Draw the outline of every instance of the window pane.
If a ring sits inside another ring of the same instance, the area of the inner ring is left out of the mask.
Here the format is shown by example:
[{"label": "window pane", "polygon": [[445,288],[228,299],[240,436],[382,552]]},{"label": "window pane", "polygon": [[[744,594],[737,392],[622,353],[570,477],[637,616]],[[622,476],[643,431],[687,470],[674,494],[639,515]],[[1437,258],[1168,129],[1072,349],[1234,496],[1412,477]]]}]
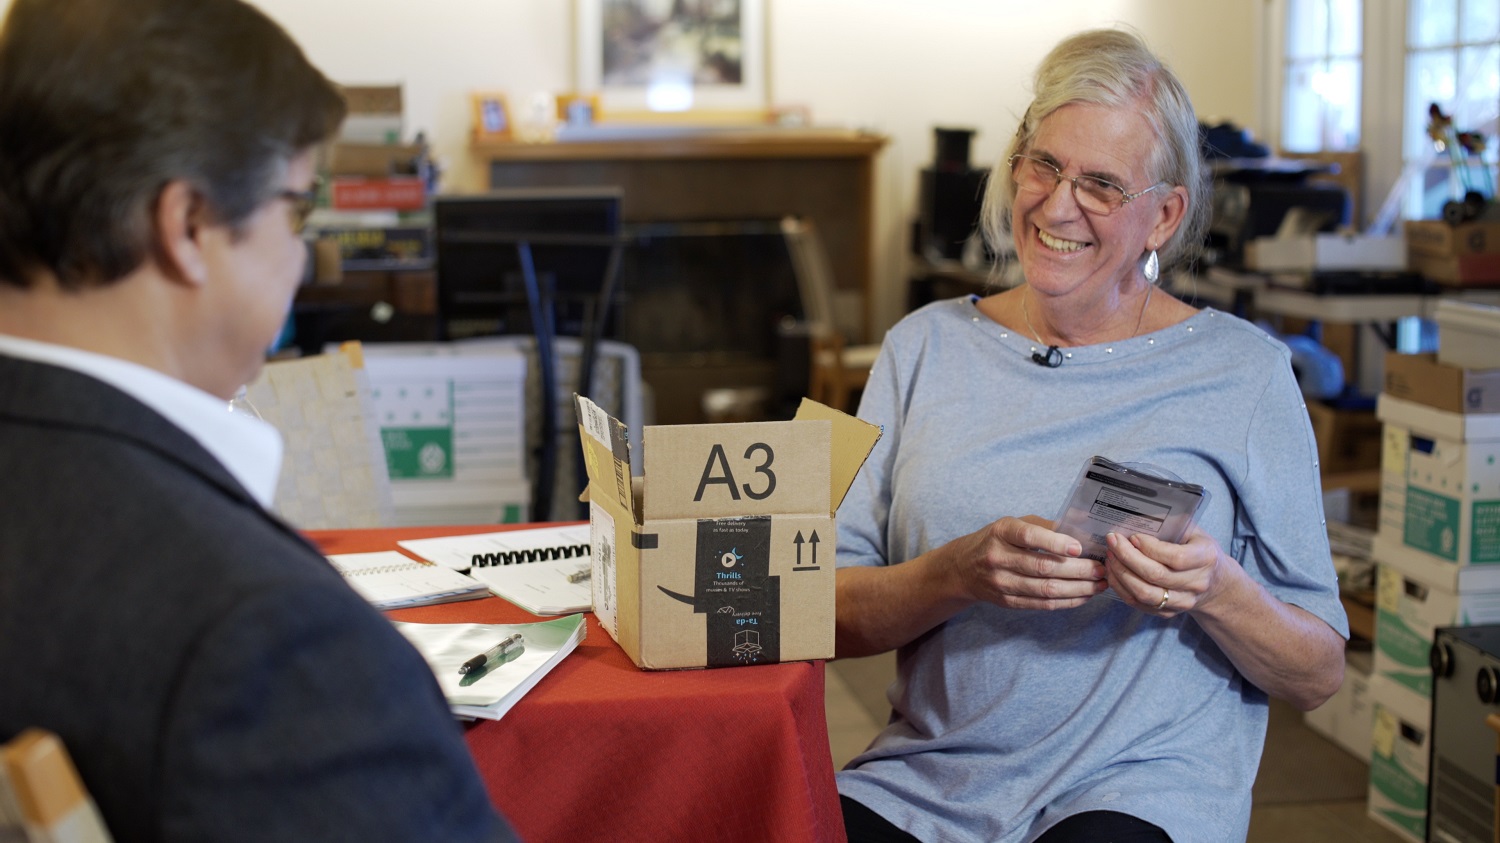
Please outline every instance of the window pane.
[{"label": "window pane", "polygon": [[1453,44],[1455,39],[1457,13],[1455,0],[1410,0],[1408,5],[1409,13],[1408,33],[1410,46],[1423,47]]},{"label": "window pane", "polygon": [[1362,53],[1362,0],[1331,0],[1329,8],[1330,28],[1329,54],[1334,57],[1356,57]]},{"label": "window pane", "polygon": [[1460,23],[1460,39],[1466,43],[1480,43],[1500,39],[1500,3],[1495,0],[1465,0]]},{"label": "window pane", "polygon": [[1460,130],[1479,130],[1493,136],[1496,113],[1500,106],[1500,46],[1491,44],[1481,47],[1463,48],[1459,54],[1459,67],[1456,83],[1457,102],[1453,106],[1456,127]]},{"label": "window pane", "polygon": [[1452,113],[1455,90],[1455,56],[1450,50],[1412,52],[1408,59],[1407,100],[1405,127],[1405,156],[1408,160],[1421,158],[1433,146],[1427,132],[1429,122],[1428,111],[1429,105],[1436,102],[1445,113]]},{"label": "window pane", "polygon": [[1359,148],[1360,136],[1360,97],[1361,61],[1345,59],[1330,62],[1324,83],[1316,86],[1326,103],[1324,135],[1322,149],[1335,151],[1351,151]]},{"label": "window pane", "polygon": [[1287,65],[1286,89],[1283,101],[1282,146],[1286,151],[1301,152],[1320,152],[1320,129],[1322,121],[1323,101],[1315,89],[1316,81],[1321,75],[1323,62],[1298,62]]},{"label": "window pane", "polygon": [[1309,59],[1322,57],[1325,53],[1328,42],[1327,0],[1290,0],[1287,17],[1287,40],[1286,55],[1288,59]]}]

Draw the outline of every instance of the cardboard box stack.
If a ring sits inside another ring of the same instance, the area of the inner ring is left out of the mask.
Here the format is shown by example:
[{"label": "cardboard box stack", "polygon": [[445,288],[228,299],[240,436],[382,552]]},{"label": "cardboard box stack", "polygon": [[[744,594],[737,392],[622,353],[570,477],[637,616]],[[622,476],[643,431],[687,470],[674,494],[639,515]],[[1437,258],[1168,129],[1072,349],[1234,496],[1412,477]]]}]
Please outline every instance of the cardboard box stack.
[{"label": "cardboard box stack", "polygon": [[878,428],[805,399],[793,421],[645,427],[643,437],[644,477],[632,480],[627,429],[586,398],[577,398],[580,433],[589,477],[588,494],[591,521],[593,609],[601,624],[639,667],[650,669],[704,668],[831,658],[834,652],[834,565],[836,533],[834,513],[880,434]]},{"label": "cardboard box stack", "polygon": [[1374,671],[1370,686],[1374,709],[1369,815],[1409,840],[1420,840],[1425,826],[1427,763],[1432,686],[1428,657],[1437,627],[1500,623],[1500,370],[1468,370],[1443,364],[1436,356],[1389,354],[1385,362],[1384,389],[1377,402],[1377,416],[1384,424],[1380,513],[1372,554],[1378,566],[1377,580]]},{"label": "cardboard box stack", "polygon": [[1415,220],[1405,222],[1406,245],[1409,268],[1431,280],[1448,286],[1492,286],[1500,283],[1500,221],[1481,221],[1452,225],[1442,220]]}]

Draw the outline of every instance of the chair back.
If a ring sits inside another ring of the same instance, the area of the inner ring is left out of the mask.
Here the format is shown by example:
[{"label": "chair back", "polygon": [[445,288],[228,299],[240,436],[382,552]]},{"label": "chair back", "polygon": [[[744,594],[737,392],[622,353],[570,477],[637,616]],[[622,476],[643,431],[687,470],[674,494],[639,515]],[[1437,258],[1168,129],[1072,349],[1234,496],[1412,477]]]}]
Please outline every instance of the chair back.
[{"label": "chair back", "polygon": [[92,798],[84,786],[71,759],[58,736],[42,729],[30,728],[0,746],[0,841],[46,841],[50,843],[112,843],[112,839]]}]

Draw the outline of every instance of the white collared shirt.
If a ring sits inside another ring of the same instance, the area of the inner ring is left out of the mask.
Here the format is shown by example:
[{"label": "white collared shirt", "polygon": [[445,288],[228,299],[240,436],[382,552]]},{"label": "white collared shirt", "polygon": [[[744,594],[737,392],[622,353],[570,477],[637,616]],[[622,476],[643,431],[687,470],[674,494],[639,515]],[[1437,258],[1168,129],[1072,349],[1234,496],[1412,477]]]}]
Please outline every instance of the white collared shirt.
[{"label": "white collared shirt", "polygon": [[211,454],[265,507],[269,508],[274,497],[281,466],[283,443],[280,433],[270,424],[243,414],[228,412],[228,402],[154,370],[125,360],[65,346],[41,342],[0,334],[0,354],[70,369],[112,385],[147,405],[198,441]]}]

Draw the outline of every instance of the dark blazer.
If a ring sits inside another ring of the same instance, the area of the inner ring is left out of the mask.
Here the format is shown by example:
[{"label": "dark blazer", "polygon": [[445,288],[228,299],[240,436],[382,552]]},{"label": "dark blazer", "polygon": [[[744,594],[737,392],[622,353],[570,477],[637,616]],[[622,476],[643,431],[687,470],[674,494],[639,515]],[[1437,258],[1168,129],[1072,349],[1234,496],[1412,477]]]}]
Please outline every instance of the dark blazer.
[{"label": "dark blazer", "polygon": [[460,733],[426,665],[383,617],[352,592],[313,547],[265,510],[189,435],[122,391],[71,370],[0,356],[0,741],[31,725],[58,732],[117,840],[453,841],[514,839],[488,800]]}]

